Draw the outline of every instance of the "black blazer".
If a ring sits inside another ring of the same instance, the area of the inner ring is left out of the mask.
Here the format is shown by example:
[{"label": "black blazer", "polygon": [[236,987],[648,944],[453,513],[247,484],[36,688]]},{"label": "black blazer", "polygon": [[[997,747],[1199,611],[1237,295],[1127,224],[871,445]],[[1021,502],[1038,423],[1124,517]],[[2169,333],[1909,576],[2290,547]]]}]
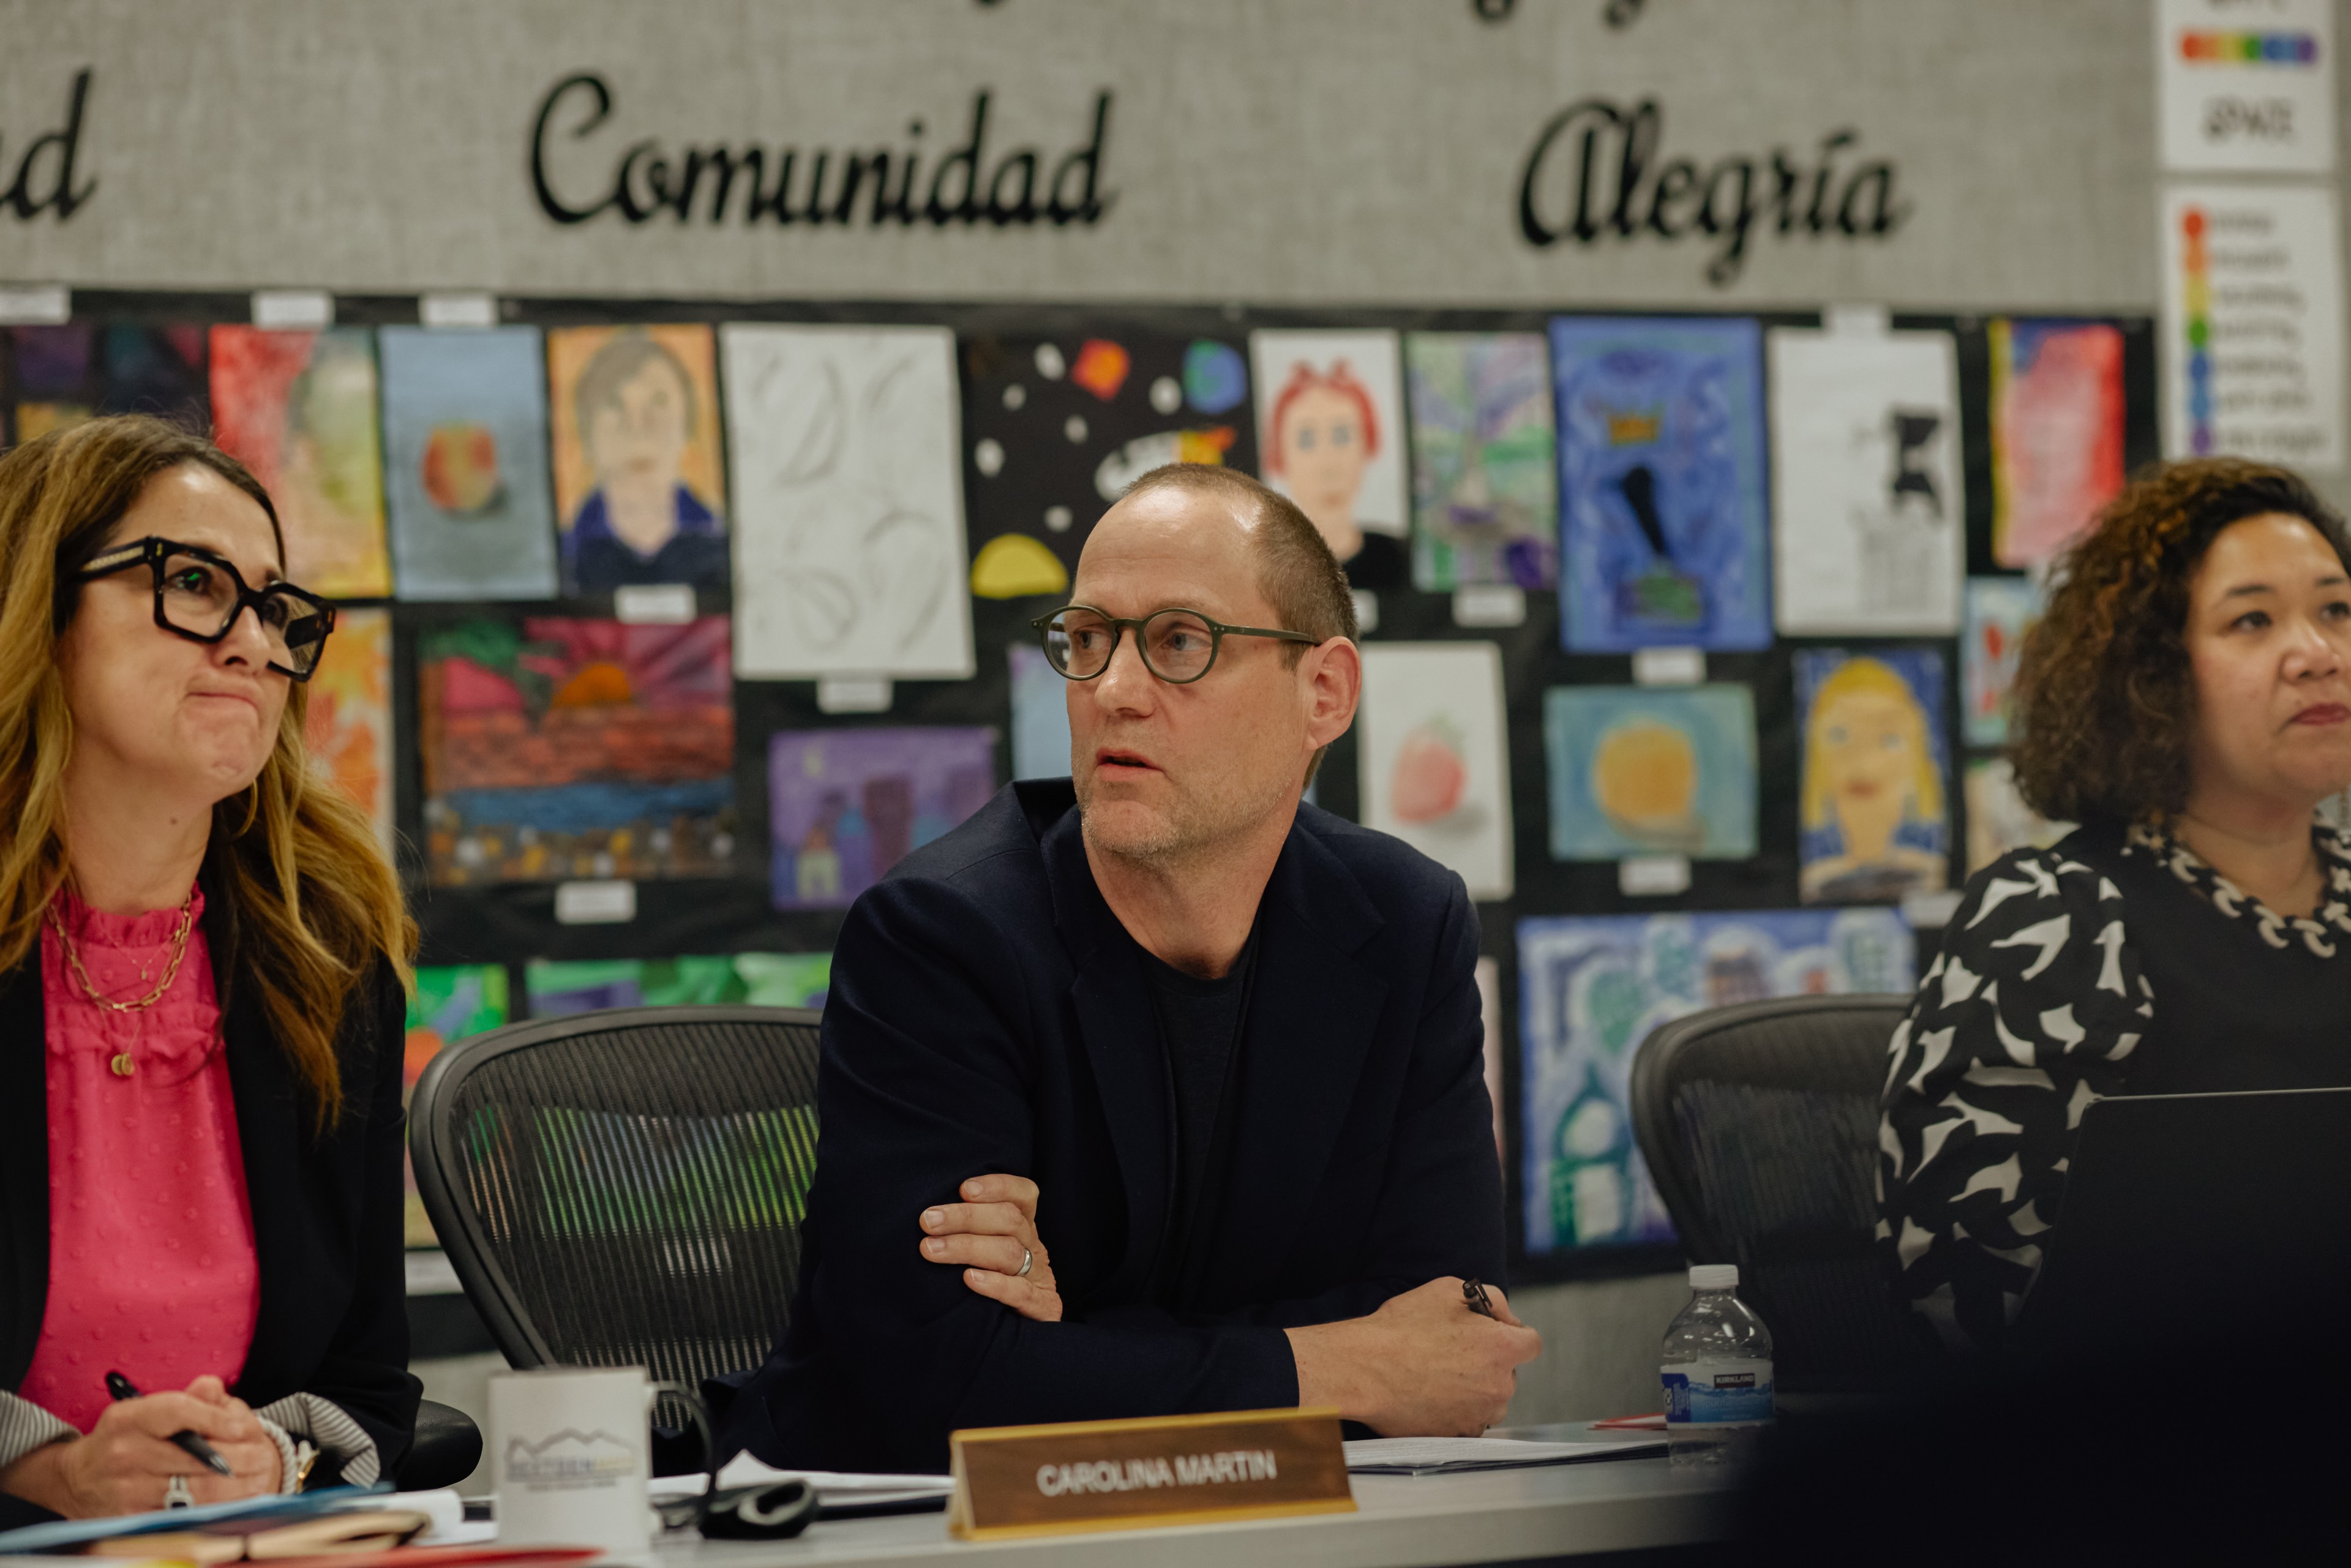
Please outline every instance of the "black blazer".
[{"label": "black blazer", "polygon": [[[1196,1236],[1176,1295],[1156,1288],[1169,1249],[1175,1155],[1165,1059],[1142,958],[1099,893],[1084,856],[1071,784],[1066,779],[1013,784],[964,826],[913,854],[856,902],[840,936],[823,1029],[817,1175],[803,1230],[802,1275],[787,1333],[728,1411],[721,1446],[792,1468],[943,1471],[954,1427],[1295,1405],[1296,1368],[1282,1328],[1353,1317],[1439,1274],[1501,1276],[1504,1261],[1500,1178],[1482,1072],[1476,916],[1460,879],[1396,840],[1302,806],[1262,897],[1253,989],[1239,1051],[1222,1211]],[[975,1174],[1026,1174],[1041,1186],[1038,1223],[1064,1295],[1065,1322],[1039,1325],[967,1290],[956,1270],[921,1259],[917,1214]]]},{"label": "black blazer", "polygon": [[[408,1370],[402,1227],[402,1078],[406,1002],[391,966],[381,962],[348,1006],[337,1044],[347,1107],[341,1121],[321,1137],[283,1051],[270,1035],[256,999],[233,985],[228,958],[234,939],[209,903],[204,929],[225,1008],[223,1029],[260,1275],[258,1309],[246,1363],[233,1392],[256,1409],[298,1391],[320,1396],[348,1413],[375,1441],[387,1478],[408,1448],[422,1388]],[[0,977],[0,1387],[19,1388],[37,1345],[50,1270],[44,990],[37,953]]]}]

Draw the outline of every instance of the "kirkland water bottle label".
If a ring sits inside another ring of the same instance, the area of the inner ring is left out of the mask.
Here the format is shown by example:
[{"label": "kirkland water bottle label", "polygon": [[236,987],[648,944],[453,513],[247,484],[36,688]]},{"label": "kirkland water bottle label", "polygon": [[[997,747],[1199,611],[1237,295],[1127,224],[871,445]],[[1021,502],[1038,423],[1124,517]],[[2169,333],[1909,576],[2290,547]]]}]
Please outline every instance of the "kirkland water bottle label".
[{"label": "kirkland water bottle label", "polygon": [[1712,1425],[1749,1425],[1773,1420],[1773,1382],[1771,1362],[1740,1360],[1695,1363],[1660,1368],[1669,1427]]}]

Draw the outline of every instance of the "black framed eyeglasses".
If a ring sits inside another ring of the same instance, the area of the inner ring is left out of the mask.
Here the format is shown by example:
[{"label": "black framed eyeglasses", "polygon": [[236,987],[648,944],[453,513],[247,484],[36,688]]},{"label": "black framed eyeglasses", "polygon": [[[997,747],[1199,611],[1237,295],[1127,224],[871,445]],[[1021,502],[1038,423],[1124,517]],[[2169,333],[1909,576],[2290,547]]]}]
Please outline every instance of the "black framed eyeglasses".
[{"label": "black framed eyeglasses", "polygon": [[73,575],[76,581],[84,581],[144,564],[152,568],[156,625],[192,641],[214,645],[226,637],[244,611],[250,606],[272,653],[266,666],[297,681],[309,680],[335,622],[335,608],[322,598],[286,582],[273,582],[257,591],[247,585],[235,566],[215,551],[152,536],[100,553]]},{"label": "black framed eyeglasses", "polygon": [[1227,625],[1190,609],[1167,608],[1143,618],[1115,618],[1092,607],[1072,604],[1032,622],[1051,667],[1067,679],[1081,681],[1096,678],[1107,669],[1123,633],[1134,630],[1144,663],[1153,674],[1169,684],[1189,684],[1201,678],[1213,667],[1224,635],[1265,637],[1315,646],[1323,640],[1293,631]]}]

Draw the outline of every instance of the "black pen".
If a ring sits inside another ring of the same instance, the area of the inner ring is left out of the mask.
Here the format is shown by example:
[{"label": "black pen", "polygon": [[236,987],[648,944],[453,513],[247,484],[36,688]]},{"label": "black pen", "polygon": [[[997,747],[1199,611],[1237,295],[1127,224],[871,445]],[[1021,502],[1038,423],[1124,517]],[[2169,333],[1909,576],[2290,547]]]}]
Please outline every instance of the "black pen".
[{"label": "black pen", "polygon": [[[227,1462],[193,1429],[184,1429],[172,1435],[168,1440],[223,1477],[233,1476],[234,1471]],[[140,1390],[117,1370],[106,1374],[105,1382],[110,1396],[118,1401],[141,1397]]]},{"label": "black pen", "polygon": [[1462,1291],[1466,1304],[1474,1312],[1489,1319],[1496,1318],[1491,1302],[1481,1281],[1474,1277],[1463,1280]]}]

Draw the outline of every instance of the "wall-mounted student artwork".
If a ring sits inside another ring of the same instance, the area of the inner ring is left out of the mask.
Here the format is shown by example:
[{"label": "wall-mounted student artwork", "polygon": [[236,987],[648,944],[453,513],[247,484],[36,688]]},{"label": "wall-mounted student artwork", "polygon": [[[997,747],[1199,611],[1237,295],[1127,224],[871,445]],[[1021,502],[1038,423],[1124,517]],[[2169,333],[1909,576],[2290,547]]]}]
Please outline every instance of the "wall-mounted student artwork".
[{"label": "wall-mounted student artwork", "polygon": [[1221,339],[1121,330],[1098,336],[1072,333],[1053,337],[970,336],[962,340],[964,479],[974,551],[970,591],[989,599],[1065,595],[1085,538],[1099,517],[1136,478],[1173,462],[1220,465],[1253,474],[1259,465],[1247,361],[1237,344]]},{"label": "wall-mounted student artwork", "polygon": [[1970,760],[1964,780],[1967,818],[1967,871],[1970,877],[2011,851],[2026,847],[2043,848],[2053,846],[2074,830],[2074,823],[2050,821],[2027,805],[2016,787],[2012,764],[2004,758]]},{"label": "wall-mounted student artwork", "polygon": [[830,954],[741,954],[640,959],[529,961],[525,973],[530,1017],[537,1019],[620,1008],[739,1003],[761,1006],[821,1007],[829,984]]},{"label": "wall-mounted student artwork", "polygon": [[1512,891],[1514,853],[1500,649],[1491,643],[1372,643],[1363,647],[1364,693],[1357,718],[1361,820],[1367,826],[1393,834],[1461,875],[1473,900],[1507,900]]},{"label": "wall-mounted student artwork", "polygon": [[1759,650],[1771,644],[1761,334],[1753,320],[1723,319],[1558,318],[1550,326],[1557,412],[1562,541],[1562,645],[1570,652],[1611,653],[1652,646],[1689,646],[1710,650]]},{"label": "wall-mounted student artwork", "polygon": [[1769,333],[1772,433],[1773,539],[1777,624],[1782,634],[1907,633],[1949,635],[1959,629],[1965,525],[1956,350],[1950,333],[1939,331],[1880,332],[1781,328]]},{"label": "wall-mounted student artwork", "polygon": [[953,334],[945,329],[726,324],[720,330],[729,467],[737,525],[735,586],[737,674],[747,679],[813,679],[833,674],[964,678],[975,671],[968,597]]},{"label": "wall-mounted student artwork", "polygon": [[628,585],[670,583],[724,590],[729,584],[715,333],[706,324],[559,328],[548,332],[546,348],[554,486],[564,592],[569,596],[601,595]]},{"label": "wall-mounted student artwork", "polygon": [[235,324],[211,328],[209,387],[214,441],[246,465],[273,497],[286,538],[288,580],[328,597],[388,597],[394,584],[385,535],[384,485],[375,346],[366,328],[279,331]]},{"label": "wall-mounted student artwork", "polygon": [[2099,509],[2124,486],[2126,417],[2123,333],[2110,323],[1993,319],[1986,329],[1990,351],[1994,558],[2004,567],[2032,567],[2053,559],[2090,526]]},{"label": "wall-mounted student artwork", "polygon": [[778,732],[768,745],[772,902],[778,909],[845,908],[908,852],[943,835],[985,804],[995,789],[995,730],[981,727],[924,727]]},{"label": "wall-mounted student artwork", "polygon": [[1804,903],[1881,903],[1942,890],[1948,879],[1950,767],[1945,727],[1945,664],[1940,653],[1926,648],[1882,648],[1865,653],[1838,649],[1800,649],[1794,656],[1802,755],[1800,890]]},{"label": "wall-mounted student artwork", "polygon": [[1297,503],[1317,527],[1357,589],[1403,588],[1407,580],[1405,433],[1398,334],[1392,331],[1262,329],[1249,334],[1256,383],[1260,476],[1268,485]]},{"label": "wall-mounted student artwork", "polygon": [[1756,740],[1751,692],[1744,685],[1711,685],[1688,687],[1632,686],[1559,687],[1545,693],[1544,730],[1551,815],[1551,853],[1559,861],[1614,860],[1632,855],[1667,853],[1699,859],[1747,859],[1756,852]]},{"label": "wall-mounted student artwork", "polygon": [[1961,659],[1964,742],[1970,747],[2005,746],[2010,738],[2009,704],[2024,639],[2043,609],[2044,595],[2037,583],[2024,577],[1968,578]]},{"label": "wall-mounted student artwork", "polygon": [[388,501],[399,597],[413,601],[544,600],[556,592],[555,539],[549,488],[547,410],[540,334],[535,326],[449,330],[390,326],[381,330]]},{"label": "wall-mounted student artwork", "polygon": [[1670,1240],[1673,1229],[1635,1146],[1629,1113],[1629,1081],[1634,1052],[1655,1028],[1701,1009],[1780,996],[1911,990],[1914,981],[1912,934],[1897,911],[1871,909],[1531,918],[1518,922],[1520,1072],[1518,1123],[1524,1252],[1536,1257],[1589,1247]]},{"label": "wall-mounted student artwork", "polygon": [[725,876],[735,853],[733,719],[726,617],[708,615],[681,625],[630,624],[601,619],[550,617],[469,621],[427,632],[419,643],[419,710],[426,859],[435,884]]},{"label": "wall-mounted student artwork", "polygon": [[1405,339],[1407,392],[1412,415],[1413,580],[1421,591],[1446,591],[1466,585],[1510,584],[1525,589],[1549,589],[1556,583],[1557,505],[1554,429],[1548,348],[1540,333],[1415,333]]},{"label": "wall-mounted student artwork", "polygon": [[1007,650],[1010,673],[1011,749],[1012,777],[1016,779],[1071,777],[1072,765],[1072,744],[1067,704],[1071,683],[1052,669],[1041,648],[1033,643],[1012,643]]},{"label": "wall-mounted student artwork", "polygon": [[195,432],[210,427],[206,329],[195,324],[156,326],[76,321],[52,325],[12,325],[0,339],[0,415],[6,423],[0,438],[11,446],[99,415],[134,413],[151,414]]},{"label": "wall-mounted student artwork", "polygon": [[[406,1015],[402,1080],[402,1103],[404,1110],[423,1071],[444,1047],[507,1024],[510,1018],[508,977],[503,965],[417,966]],[[422,1201],[403,1140],[404,1194],[403,1228],[406,1247],[427,1249],[439,1245]]]},{"label": "wall-mounted student artwork", "polygon": [[340,608],[335,626],[308,685],[305,734],[308,748],[355,802],[368,811],[387,856],[395,852],[392,674],[393,636],[391,616],[384,609]]}]

